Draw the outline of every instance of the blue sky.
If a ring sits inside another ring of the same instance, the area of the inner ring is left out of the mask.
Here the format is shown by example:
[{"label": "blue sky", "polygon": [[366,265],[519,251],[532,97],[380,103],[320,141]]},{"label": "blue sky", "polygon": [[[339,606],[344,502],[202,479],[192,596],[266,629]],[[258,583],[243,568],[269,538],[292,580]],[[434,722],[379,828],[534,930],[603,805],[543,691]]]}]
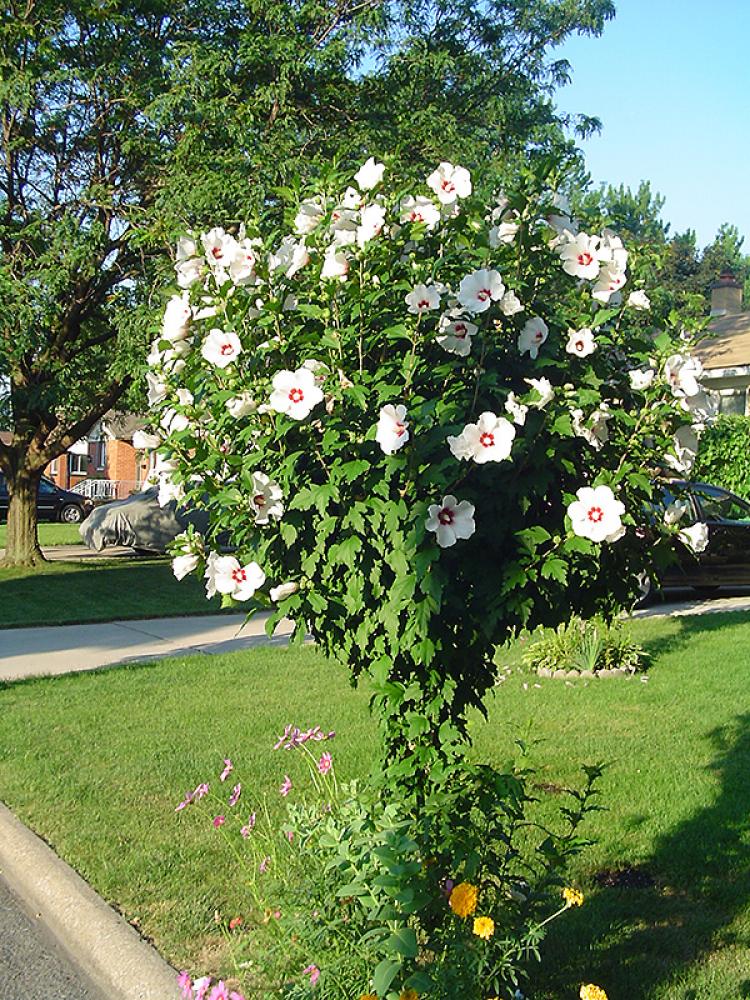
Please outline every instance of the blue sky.
[{"label": "blue sky", "polygon": [[745,238],[744,251],[750,254],[750,0],[617,0],[618,13],[599,38],[576,37],[554,51],[572,64],[572,83],[558,92],[557,105],[562,111],[588,113],[602,119],[602,133],[582,143],[593,182],[623,183],[635,189],[643,178],[667,199],[661,215],[671,224],[671,233],[696,229],[699,246],[711,242],[721,222],[733,222]]}]

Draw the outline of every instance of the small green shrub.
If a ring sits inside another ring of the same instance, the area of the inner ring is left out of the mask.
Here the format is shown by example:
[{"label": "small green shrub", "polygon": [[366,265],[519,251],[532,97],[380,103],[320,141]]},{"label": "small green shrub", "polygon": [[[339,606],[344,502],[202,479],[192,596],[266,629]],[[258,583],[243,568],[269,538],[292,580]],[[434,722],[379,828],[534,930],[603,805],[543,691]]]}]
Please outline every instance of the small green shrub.
[{"label": "small green shrub", "polygon": [[735,415],[725,415],[720,417],[701,436],[699,449],[693,472],[693,479],[721,486],[745,498],[750,497],[750,417]]},{"label": "small green shrub", "polygon": [[554,630],[546,630],[528,646],[522,657],[523,663],[533,669],[595,671],[606,669],[624,668],[632,673],[645,669],[647,654],[641,646],[632,639],[625,625],[618,621],[609,624],[600,619],[584,620],[574,616],[568,623],[561,624]]}]

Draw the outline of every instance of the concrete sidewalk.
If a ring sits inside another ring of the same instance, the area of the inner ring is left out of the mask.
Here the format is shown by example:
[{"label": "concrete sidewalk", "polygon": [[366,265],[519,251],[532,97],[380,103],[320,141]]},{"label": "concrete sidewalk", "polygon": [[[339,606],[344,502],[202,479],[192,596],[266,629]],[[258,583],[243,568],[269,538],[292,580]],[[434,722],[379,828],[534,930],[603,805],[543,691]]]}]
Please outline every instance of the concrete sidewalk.
[{"label": "concrete sidewalk", "polygon": [[265,623],[270,614],[264,613],[256,616],[243,628],[244,614],[236,614],[138,620],[96,624],[69,625],[0,630],[0,682],[36,676],[55,675],[121,663],[167,656],[199,653],[214,654],[234,651],[269,642],[285,642],[293,627],[290,621],[284,620],[279,624],[274,638],[269,640],[265,632]]},{"label": "concrete sidewalk", "polygon": [[[106,560],[112,558],[143,558],[143,556],[137,553],[130,547],[119,546],[106,548],[99,552],[91,549],[82,544],[70,544],[72,545],[43,546],[42,551],[45,558],[50,561],[73,561]],[[0,547],[0,561],[4,556],[5,550]],[[159,558],[156,553],[146,558]]]}]

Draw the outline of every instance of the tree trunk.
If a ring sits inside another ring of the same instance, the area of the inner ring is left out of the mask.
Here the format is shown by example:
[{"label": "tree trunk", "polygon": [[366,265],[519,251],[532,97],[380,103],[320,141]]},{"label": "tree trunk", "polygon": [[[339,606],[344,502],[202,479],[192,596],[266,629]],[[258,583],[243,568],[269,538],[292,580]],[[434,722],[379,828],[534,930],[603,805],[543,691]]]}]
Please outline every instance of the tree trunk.
[{"label": "tree trunk", "polygon": [[4,564],[14,566],[32,566],[45,560],[39,545],[37,527],[37,493],[41,472],[20,468],[6,477],[9,495],[9,502],[6,547]]}]

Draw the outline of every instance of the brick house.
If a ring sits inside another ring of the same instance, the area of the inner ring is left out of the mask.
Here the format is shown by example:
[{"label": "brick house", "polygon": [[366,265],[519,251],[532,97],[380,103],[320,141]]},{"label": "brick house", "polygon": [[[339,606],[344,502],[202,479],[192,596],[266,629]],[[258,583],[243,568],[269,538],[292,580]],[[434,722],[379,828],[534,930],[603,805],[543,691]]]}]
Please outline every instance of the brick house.
[{"label": "brick house", "polygon": [[88,435],[71,446],[66,454],[51,462],[45,470],[45,475],[63,488],[72,489],[85,482],[79,490],[95,499],[122,499],[140,488],[148,472],[148,464],[142,451],[138,451],[133,445],[133,434],[145,427],[145,420],[130,414],[110,411],[94,427]]}]

